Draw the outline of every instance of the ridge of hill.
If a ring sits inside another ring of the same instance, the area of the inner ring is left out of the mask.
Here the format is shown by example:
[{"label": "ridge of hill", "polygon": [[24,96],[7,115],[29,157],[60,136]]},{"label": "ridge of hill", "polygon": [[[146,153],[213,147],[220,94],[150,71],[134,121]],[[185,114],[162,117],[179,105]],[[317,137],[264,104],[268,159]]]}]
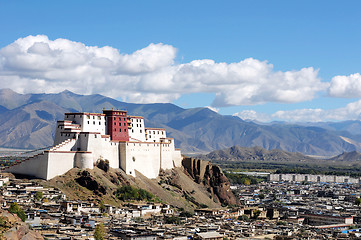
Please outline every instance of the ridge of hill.
[{"label": "ridge of hill", "polygon": [[246,121],[234,116],[223,116],[207,108],[197,108],[185,109],[169,103],[137,104],[123,102],[97,94],[91,95],[80,95],[67,91],[51,94],[20,94],[8,89],[0,89],[0,147],[33,149],[45,147],[52,144],[57,119],[62,120],[65,112],[101,112],[103,108],[112,109],[126,109],[129,115],[142,115],[145,119],[145,124],[149,127],[161,127],[166,128],[168,136],[174,138],[176,146],[186,153],[198,152],[203,153],[238,145],[245,147],[259,146],[268,149],[280,149],[291,152],[299,152],[310,155],[333,156],[340,153],[361,150],[361,135],[355,135],[353,130],[359,125],[356,121],[335,125],[328,124],[316,126],[310,125],[304,126],[300,125],[279,123],[261,124]]},{"label": "ridge of hill", "polygon": [[340,162],[343,161],[350,162],[361,161],[361,153],[360,153],[356,151],[351,151],[353,152],[345,152],[341,154],[329,159],[329,160],[334,161]]}]

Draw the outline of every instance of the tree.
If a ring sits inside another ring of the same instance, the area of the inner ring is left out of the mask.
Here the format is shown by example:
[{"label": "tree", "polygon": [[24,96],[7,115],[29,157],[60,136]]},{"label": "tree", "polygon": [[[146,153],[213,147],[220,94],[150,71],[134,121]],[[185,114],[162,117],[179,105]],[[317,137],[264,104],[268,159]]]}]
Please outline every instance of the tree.
[{"label": "tree", "polygon": [[19,217],[24,223],[26,219],[26,215],[25,213],[17,203],[15,202],[16,203],[12,203],[11,206],[10,206],[8,211],[11,213],[17,214],[18,218]]},{"label": "tree", "polygon": [[97,224],[95,228],[94,235],[95,240],[104,240],[105,238],[105,229],[103,223],[98,223],[100,224]]},{"label": "tree", "polygon": [[261,211],[259,210],[255,210],[254,209],[253,214],[252,218],[254,219],[257,219],[261,213]]},{"label": "tree", "polygon": [[99,209],[101,213],[104,213],[106,210],[106,208],[103,201],[100,201],[99,205]]},{"label": "tree", "polygon": [[246,215],[242,215],[238,217],[238,220],[243,221],[249,221],[249,217]]},{"label": "tree", "polygon": [[356,198],[355,201],[355,203],[358,207],[361,203],[361,198]]},{"label": "tree", "polygon": [[37,201],[41,200],[43,197],[43,193],[41,191],[37,191],[34,196],[34,199]]}]

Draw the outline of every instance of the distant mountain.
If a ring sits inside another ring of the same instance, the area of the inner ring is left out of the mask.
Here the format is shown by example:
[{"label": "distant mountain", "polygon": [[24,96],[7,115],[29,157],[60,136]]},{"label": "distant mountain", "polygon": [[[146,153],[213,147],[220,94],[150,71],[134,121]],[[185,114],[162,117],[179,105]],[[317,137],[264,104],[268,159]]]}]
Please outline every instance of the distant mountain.
[{"label": "distant mountain", "polygon": [[360,162],[361,160],[361,153],[360,153],[356,151],[351,151],[353,152],[345,152],[339,155],[329,159],[329,160],[336,161],[342,161],[353,162],[357,161]]},{"label": "distant mountain", "polygon": [[251,147],[253,148],[246,147],[234,146],[229,148],[213,151],[210,153],[202,156],[201,158],[206,160],[213,161],[243,161],[247,162],[252,161],[281,162],[310,161],[314,161],[317,159],[310,157],[306,156],[300,153],[294,153],[281,150],[277,149],[267,150],[261,147]]},{"label": "distant mountain", "polygon": [[126,109],[130,115],[140,115],[145,117],[146,125],[150,127],[165,127],[169,137],[174,137],[176,146],[181,148],[183,152],[208,152],[218,149],[222,149],[236,145],[247,147],[259,146],[268,149],[280,149],[292,152],[300,152],[305,154],[333,156],[345,152],[361,150],[361,136],[350,133],[345,127],[329,127],[292,125],[280,123],[274,123],[263,125],[244,121],[237,117],[221,115],[206,108],[200,108],[184,109],[170,103],[140,104],[127,103],[97,94],[93,95],[80,95],[68,91],[52,94],[19,94],[9,89],[0,89],[0,147],[27,148],[39,148],[52,144],[56,121],[63,119],[64,112],[102,112],[103,108]]},{"label": "distant mountain", "polygon": [[[243,161],[244,162],[260,161],[271,162],[310,162],[321,161],[320,159],[319,159],[301,154],[302,153],[289,152],[282,150],[277,149],[267,150],[261,147],[246,147],[235,146],[220,150],[216,150],[204,155],[199,155],[200,158],[208,161],[237,162]],[[354,151],[351,152],[345,152],[341,154],[331,158],[326,159],[322,159],[322,161],[330,161],[338,162],[342,161],[353,162],[361,162],[361,153]]]}]

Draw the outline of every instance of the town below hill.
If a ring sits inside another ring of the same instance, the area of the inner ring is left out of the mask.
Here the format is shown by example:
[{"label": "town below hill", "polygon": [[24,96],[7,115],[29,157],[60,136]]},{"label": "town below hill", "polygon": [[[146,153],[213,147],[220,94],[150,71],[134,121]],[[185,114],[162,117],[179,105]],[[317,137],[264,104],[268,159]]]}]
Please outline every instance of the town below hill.
[{"label": "town below hill", "polygon": [[[206,207],[201,205],[189,210],[160,201],[151,193],[147,190],[129,185],[124,185],[113,192],[120,202],[106,203],[100,198],[72,200],[73,196],[66,194],[71,193],[51,186],[52,182],[47,182],[48,186],[44,185],[44,181],[10,178],[3,175],[0,179],[1,202],[0,217],[0,239],[22,239],[35,240],[46,239],[136,239],[156,240],[167,239],[210,239],[222,240],[228,239],[359,239],[361,223],[360,207],[361,203],[361,189],[359,183],[328,183],[309,180],[300,182],[291,177],[278,182],[268,181],[240,184],[232,184],[231,188],[240,204],[236,206],[228,206]],[[196,168],[189,169],[194,176],[206,176],[198,172],[198,166],[210,167],[210,164],[189,159],[188,163]],[[158,184],[167,188],[173,184],[166,183],[164,176],[158,179]],[[92,189],[94,194],[106,197],[102,189]],[[82,192],[87,187],[74,185],[77,194]],[[82,171],[78,176],[90,177]],[[80,182],[92,182],[83,178]],[[199,178],[198,181],[204,182],[204,178]],[[166,190],[175,193],[172,189]]]}]

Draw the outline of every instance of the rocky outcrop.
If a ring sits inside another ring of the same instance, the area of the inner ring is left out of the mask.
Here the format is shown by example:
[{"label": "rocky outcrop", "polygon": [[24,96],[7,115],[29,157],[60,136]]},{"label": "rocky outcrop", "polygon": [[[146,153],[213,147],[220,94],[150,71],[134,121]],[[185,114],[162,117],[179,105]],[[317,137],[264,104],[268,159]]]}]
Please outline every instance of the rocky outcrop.
[{"label": "rocky outcrop", "polygon": [[89,172],[86,170],[85,170],[80,173],[80,177],[79,177],[75,179],[78,184],[94,192],[94,194],[98,195],[102,195],[106,194],[106,188],[98,183],[95,178],[91,176],[90,172]]},{"label": "rocky outcrop", "polygon": [[41,235],[40,233],[34,231],[29,229],[29,226],[25,223],[21,221],[19,217],[6,211],[2,210],[0,210],[0,239],[23,240],[40,240],[44,239]]},{"label": "rocky outcrop", "polygon": [[198,159],[192,158],[184,158],[182,162],[185,171],[193,178],[195,182],[199,184],[203,184],[212,195],[223,204],[228,205],[234,205],[238,203],[230,188],[230,183],[229,181],[222,171],[221,168],[216,165],[211,164],[210,162]]}]

